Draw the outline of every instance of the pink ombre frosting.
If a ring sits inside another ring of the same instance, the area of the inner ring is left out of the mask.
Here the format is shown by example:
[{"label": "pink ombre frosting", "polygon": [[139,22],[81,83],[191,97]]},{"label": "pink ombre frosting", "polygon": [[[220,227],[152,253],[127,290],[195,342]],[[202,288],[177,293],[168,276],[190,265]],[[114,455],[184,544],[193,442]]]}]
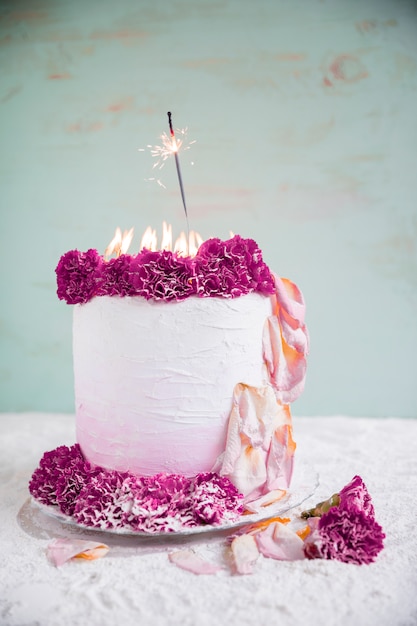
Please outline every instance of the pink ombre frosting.
[{"label": "pink ombre frosting", "polygon": [[226,440],[227,422],[231,410],[234,386],[241,381],[256,388],[268,383],[268,372],[263,356],[262,340],[265,321],[272,313],[272,300],[255,292],[235,299],[191,297],[179,302],[158,302],[141,298],[100,297],[74,308],[73,345],[75,385],[77,438],[86,459],[100,466],[149,476],[162,471],[190,475],[211,470],[217,457],[223,452]]}]

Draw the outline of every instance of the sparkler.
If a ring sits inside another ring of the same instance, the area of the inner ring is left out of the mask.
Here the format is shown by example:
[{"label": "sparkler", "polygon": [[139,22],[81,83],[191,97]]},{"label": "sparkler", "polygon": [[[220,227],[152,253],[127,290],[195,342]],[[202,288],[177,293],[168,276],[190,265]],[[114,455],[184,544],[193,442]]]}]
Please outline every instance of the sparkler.
[{"label": "sparkler", "polygon": [[[168,111],[169,133],[163,132],[160,137],[162,143],[158,145],[146,145],[154,159],[152,170],[158,169],[161,170],[164,166],[166,162],[170,157],[174,156],[182,201],[186,219],[188,245],[187,243],[188,250],[194,246],[190,240],[190,234],[188,215],[178,153],[181,149],[182,152],[190,149],[191,145],[195,143],[195,140],[186,143],[187,128],[183,129],[176,129],[177,137],[174,131],[172,121],[172,114]],[[152,177],[145,180],[157,182],[161,187],[166,188],[160,178]],[[139,152],[144,152],[145,148],[139,148]]]},{"label": "sparkler", "polygon": [[188,216],[183,185],[180,166],[178,154],[178,146],[176,141],[172,123],[172,116],[171,112],[167,112],[172,146],[172,151],[174,155],[177,172],[178,179],[180,188],[181,196],[186,218],[187,226],[187,233],[189,238],[189,227]]}]

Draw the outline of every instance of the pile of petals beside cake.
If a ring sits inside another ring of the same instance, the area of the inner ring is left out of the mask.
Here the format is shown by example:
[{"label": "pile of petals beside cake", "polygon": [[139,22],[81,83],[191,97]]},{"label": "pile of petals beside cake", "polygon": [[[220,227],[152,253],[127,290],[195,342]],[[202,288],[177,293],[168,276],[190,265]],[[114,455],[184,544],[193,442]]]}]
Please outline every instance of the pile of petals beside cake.
[{"label": "pile of petals beside cake", "polygon": [[58,507],[59,511],[81,525],[94,528],[152,533],[163,532],[174,532],[201,525],[219,525],[237,520],[243,512],[243,497],[229,480],[214,473],[202,473],[190,478],[173,474],[160,474],[150,477],[138,477],[130,473],[107,470],[90,464],[83,457],[79,445],[75,443],[72,447],[62,446],[44,454],[32,477],[29,487],[30,492],[35,499],[45,505]]},{"label": "pile of petals beside cake", "polygon": [[253,239],[244,239],[237,235],[226,241],[215,238],[205,241],[200,247],[195,257],[183,257],[174,252],[165,250],[157,251],[142,250],[136,255],[124,254],[106,261],[94,248],[82,253],[75,249],[62,255],[56,269],[58,289],[58,297],[70,304],[84,303],[96,296],[141,296],[147,299],[164,300],[181,300],[193,295],[201,297],[213,297],[217,296],[233,298],[253,292],[269,295],[274,293],[274,280],[270,270],[263,260],[261,251]]},{"label": "pile of petals beside cake", "polygon": [[[257,522],[242,528],[229,538],[231,553],[231,563],[234,573],[243,574],[252,574],[259,556],[282,561],[290,561],[306,559],[330,559],[357,565],[369,564],[375,561],[384,546],[385,533],[375,518],[374,508],[367,488],[360,476],[355,476],[342,490],[309,510],[302,513],[301,518],[308,521],[302,527],[300,519],[295,519],[275,517]],[[170,554],[170,560],[179,567],[201,574],[213,574],[210,564],[196,558],[190,567],[189,551]]]}]

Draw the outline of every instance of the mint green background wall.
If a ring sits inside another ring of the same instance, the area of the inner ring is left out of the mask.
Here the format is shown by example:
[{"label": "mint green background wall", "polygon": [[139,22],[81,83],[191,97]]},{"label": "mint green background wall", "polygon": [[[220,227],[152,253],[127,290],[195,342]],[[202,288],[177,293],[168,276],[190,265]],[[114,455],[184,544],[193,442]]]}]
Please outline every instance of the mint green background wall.
[{"label": "mint green background wall", "polygon": [[258,241],[271,268],[299,283],[307,299],[311,346],[308,380],[304,395],[294,406],[294,413],[417,416],[417,386],[415,362],[417,346],[417,125],[417,11],[412,0],[299,0],[215,1],[101,0],[20,0],[1,3],[0,39],[1,209],[1,411],[73,411],[71,344],[71,308],[56,299],[54,270],[61,254],[72,248],[104,250],[117,226],[136,229],[132,250],[138,249],[141,232],[150,224],[159,229],[164,219],[172,222],[176,233],[185,227],[173,162],[160,171],[166,189],[146,180],[152,175],[150,153],[139,151],[167,129],[166,111],[172,110],[176,127],[189,127],[188,138],[198,140],[181,158],[191,225],[204,236],[228,236],[230,230]]}]

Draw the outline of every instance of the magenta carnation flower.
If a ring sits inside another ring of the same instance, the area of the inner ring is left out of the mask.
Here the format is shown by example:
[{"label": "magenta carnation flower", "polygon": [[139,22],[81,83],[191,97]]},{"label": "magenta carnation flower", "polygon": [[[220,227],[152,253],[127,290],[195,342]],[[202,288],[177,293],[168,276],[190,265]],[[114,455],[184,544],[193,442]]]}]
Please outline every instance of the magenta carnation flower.
[{"label": "magenta carnation flower", "polygon": [[201,245],[195,259],[197,282],[197,293],[201,296],[211,296],[236,297],[255,291],[271,295],[274,291],[274,281],[270,271],[262,259],[262,254],[256,243],[250,239],[243,239],[237,235],[225,242],[215,238],[208,240]]},{"label": "magenta carnation flower", "polygon": [[339,493],[340,501],[341,505],[347,509],[352,508],[358,508],[363,511],[367,515],[374,517],[375,515],[371,497],[366,486],[360,476],[356,475]]},{"label": "magenta carnation flower", "polygon": [[133,275],[136,270],[136,265],[134,258],[129,255],[124,254],[117,258],[113,258],[102,264],[101,268],[102,272],[101,279],[97,291],[97,295],[120,296],[129,296],[134,295],[133,279]]},{"label": "magenta carnation flower", "polygon": [[374,517],[374,508],[366,486],[359,476],[355,476],[339,493],[334,495],[326,501],[320,503],[313,508],[303,513],[302,517],[308,518],[311,532],[305,543],[304,549],[306,557],[311,559],[316,558],[335,559],[356,564],[371,563],[383,548],[383,540],[385,536],[380,525],[376,521]]},{"label": "magenta carnation flower", "polygon": [[186,298],[195,292],[195,288],[194,269],[192,259],[188,257],[184,258],[178,256],[174,253],[169,251],[161,251],[153,252],[144,250],[136,256],[136,271],[132,276],[133,286],[133,290],[136,295],[140,295],[148,299],[163,300],[167,301],[174,300],[181,300]]},{"label": "magenta carnation flower", "polygon": [[196,476],[194,480],[193,495],[193,510],[199,522],[216,525],[224,522],[236,520],[243,512],[243,496],[228,478],[212,473],[204,473]]},{"label": "magenta carnation flower", "polygon": [[99,282],[101,278],[101,268],[103,261],[96,250],[91,249],[84,253],[74,250],[68,252],[62,256],[55,270],[57,278],[57,294],[60,299],[64,300],[69,304],[85,303],[89,300],[96,294]]},{"label": "magenta carnation flower", "polygon": [[96,250],[89,249],[85,254],[73,249],[62,256],[56,269],[58,290],[58,297],[70,304],[85,303],[95,296],[141,296],[147,299],[164,300],[180,300],[196,294],[202,297],[218,296],[234,298],[255,291],[268,295],[274,293],[274,279],[268,267],[263,261],[261,251],[253,239],[244,239],[237,235],[226,242],[216,238],[210,239],[201,245],[195,258],[183,257],[169,251],[158,251],[154,252],[144,249],[135,256],[124,254],[105,262]]},{"label": "magenta carnation flower", "polygon": [[320,558],[331,559],[358,564],[367,564],[372,563],[383,548],[384,534],[381,527],[372,516],[357,508],[340,506],[332,508],[319,519],[317,531],[318,537],[312,552],[308,546],[305,553],[308,558]]},{"label": "magenta carnation flower", "polygon": [[65,468],[57,480],[56,485],[56,499],[59,509],[66,515],[72,516],[74,512],[78,496],[84,487],[91,479],[98,470],[93,469],[90,464],[82,459],[78,459],[70,466]]},{"label": "magenta carnation flower", "polygon": [[213,473],[200,474],[193,478],[172,474],[159,474],[149,477],[138,477],[128,472],[120,472],[93,466],[84,459],[78,443],[69,448],[64,445],[44,454],[30,481],[29,489],[34,498],[44,504],[58,506],[60,510],[80,524],[93,528],[110,529],[126,529],[151,533],[175,531],[201,524],[217,524],[237,518],[242,512],[242,496],[228,479]]},{"label": "magenta carnation flower", "polygon": [[125,524],[137,531],[152,532],[171,532],[202,524],[219,524],[225,521],[236,520],[243,510],[242,503],[243,497],[232,484],[229,480],[212,473],[198,475],[193,479],[182,476],[161,474],[151,477],[141,477],[142,487],[134,494],[133,505],[124,517]]},{"label": "magenta carnation flower", "polygon": [[226,243],[218,239],[214,238],[206,241],[201,245],[195,258],[196,273],[197,279],[197,293],[201,296],[211,296],[236,297],[250,292],[251,285],[251,280],[246,265],[239,266],[235,263],[235,259],[227,254]]},{"label": "magenta carnation flower", "polygon": [[91,477],[78,496],[74,511],[74,517],[77,522],[87,526],[104,529],[119,529],[124,527],[124,513],[132,507],[133,494],[140,485],[138,479],[128,473],[101,469],[97,474]]},{"label": "magenta carnation flower", "polygon": [[192,503],[191,484],[191,479],[183,476],[172,474],[159,474],[154,476],[141,478],[141,487],[135,492],[131,509],[124,516],[125,523],[133,529],[139,531],[152,533],[159,532],[172,532],[182,528],[196,525],[191,508]]},{"label": "magenta carnation flower", "polygon": [[65,514],[72,514],[74,500],[88,477],[91,467],[84,459],[79,445],[75,444],[71,447],[61,446],[52,451],[44,453],[38,467],[33,474],[28,489],[35,499],[46,505],[58,505]]}]

